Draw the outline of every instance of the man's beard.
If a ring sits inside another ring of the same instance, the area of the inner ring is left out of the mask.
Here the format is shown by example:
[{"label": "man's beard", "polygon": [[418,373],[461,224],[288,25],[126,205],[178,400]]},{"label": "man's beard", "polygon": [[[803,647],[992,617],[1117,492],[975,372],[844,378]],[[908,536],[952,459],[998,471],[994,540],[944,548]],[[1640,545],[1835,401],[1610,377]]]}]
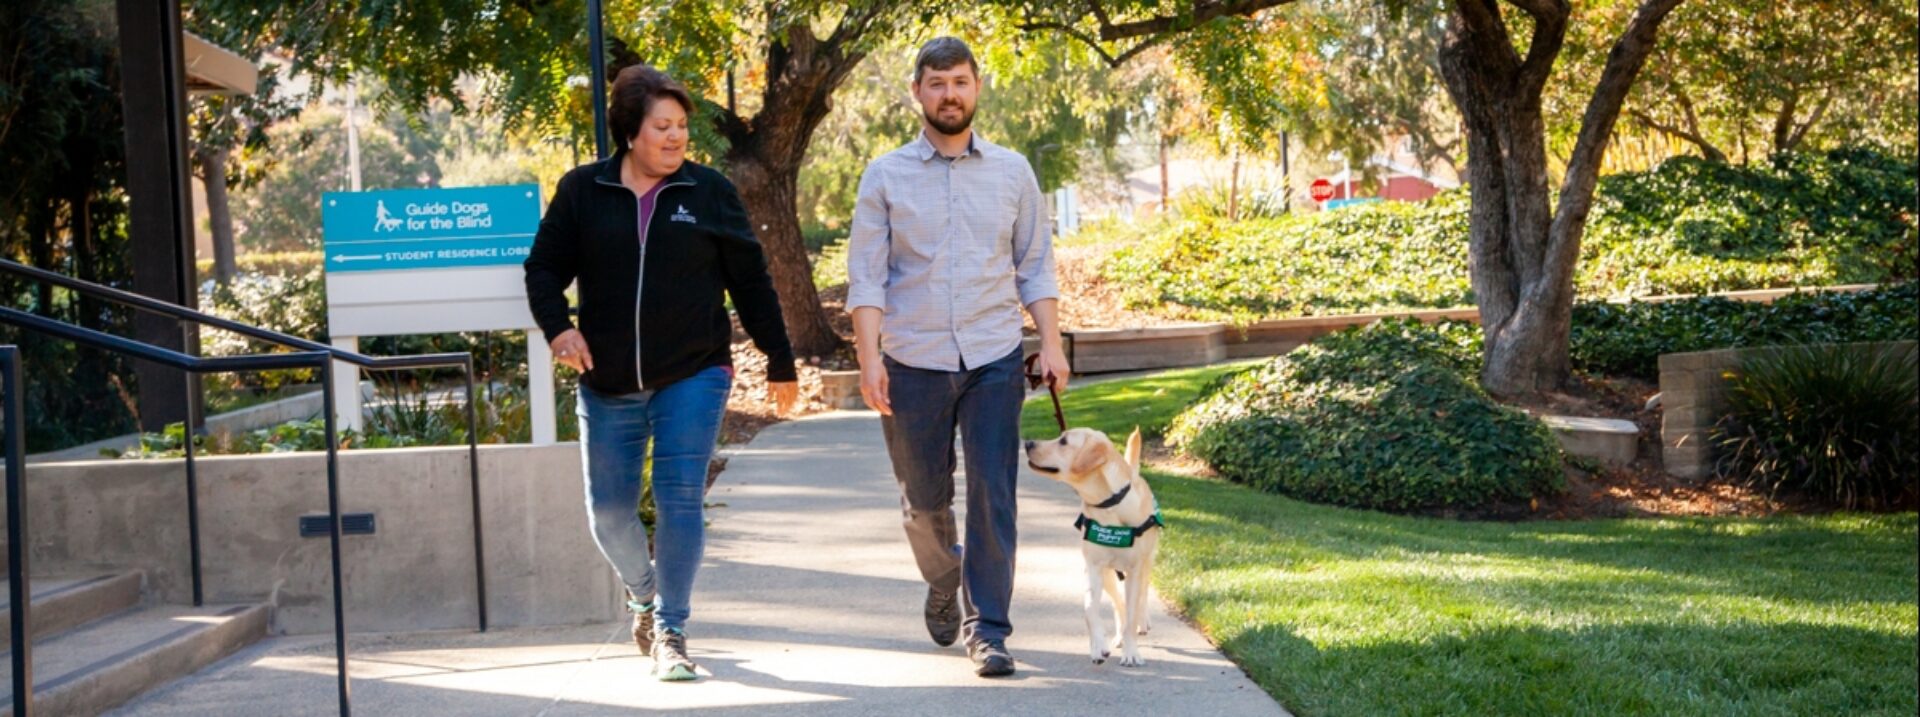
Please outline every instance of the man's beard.
[{"label": "man's beard", "polygon": [[969,129],[974,116],[974,112],[956,104],[951,106],[960,109],[961,115],[958,120],[950,122],[941,119],[938,115],[945,106],[939,107],[932,111],[923,112],[925,118],[931,127],[940,132],[947,135],[957,135]]}]

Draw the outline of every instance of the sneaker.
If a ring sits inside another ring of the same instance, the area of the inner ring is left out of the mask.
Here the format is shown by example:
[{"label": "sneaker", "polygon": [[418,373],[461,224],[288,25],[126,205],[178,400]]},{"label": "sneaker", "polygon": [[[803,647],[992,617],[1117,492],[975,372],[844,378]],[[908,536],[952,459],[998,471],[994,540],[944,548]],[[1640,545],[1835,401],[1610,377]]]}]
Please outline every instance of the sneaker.
[{"label": "sneaker", "polygon": [[956,641],[962,620],[956,593],[944,593],[929,587],[925,603],[924,612],[925,622],[931,638],[938,645],[944,647],[952,645]]},{"label": "sneaker", "polygon": [[654,612],[657,606],[652,603],[639,603],[630,593],[626,605],[632,616],[631,632],[636,645],[642,655],[651,655],[653,640]]},{"label": "sneaker", "polygon": [[1015,662],[1000,639],[985,639],[969,643],[969,655],[976,666],[976,675],[983,677],[999,677],[1012,675],[1015,670]]},{"label": "sneaker", "polygon": [[652,655],[654,660],[653,674],[659,681],[689,681],[697,679],[696,667],[687,654],[685,631],[674,628],[661,628],[654,634]]}]

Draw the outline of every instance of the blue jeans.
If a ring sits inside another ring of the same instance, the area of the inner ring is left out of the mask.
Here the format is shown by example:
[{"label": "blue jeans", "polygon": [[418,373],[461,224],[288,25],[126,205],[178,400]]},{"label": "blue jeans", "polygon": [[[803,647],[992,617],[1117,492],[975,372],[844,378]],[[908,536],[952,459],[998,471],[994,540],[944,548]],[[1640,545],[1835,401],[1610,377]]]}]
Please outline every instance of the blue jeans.
[{"label": "blue jeans", "polygon": [[[1009,614],[1017,539],[1015,494],[1020,445],[1019,416],[1024,394],[1020,349],[984,366],[956,371],[925,370],[885,358],[893,416],[882,416],[883,430],[897,480],[902,488],[903,525],[922,577],[934,590],[961,594],[965,640],[1006,639],[1012,630]],[[958,543],[953,512],[956,427],[964,450],[967,496],[964,548]]]},{"label": "blue jeans", "polygon": [[[605,395],[581,384],[578,405],[587,506],[591,529],[600,550],[636,599],[644,602],[657,595],[656,625],[681,630],[689,616],[692,586],[704,549],[703,502],[708,465],[716,443],[732,379],[729,368],[714,366],[660,389],[624,395]],[[647,532],[637,513],[641,492],[642,470],[652,441],[652,478],[656,517],[657,555],[650,560]]]}]

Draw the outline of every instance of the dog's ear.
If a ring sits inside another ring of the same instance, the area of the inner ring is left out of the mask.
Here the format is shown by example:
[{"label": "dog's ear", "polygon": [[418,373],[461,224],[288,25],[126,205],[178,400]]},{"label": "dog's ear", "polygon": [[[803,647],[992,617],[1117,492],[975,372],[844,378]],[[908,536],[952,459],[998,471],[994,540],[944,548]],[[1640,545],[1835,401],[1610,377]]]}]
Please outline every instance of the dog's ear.
[{"label": "dog's ear", "polygon": [[1142,454],[1142,435],[1140,429],[1136,426],[1128,439],[1125,454],[1125,460],[1131,467],[1136,476],[1141,468]]},{"label": "dog's ear", "polygon": [[1113,448],[1109,442],[1104,440],[1094,441],[1090,440],[1076,456],[1071,466],[1071,472],[1075,475],[1086,475],[1115,457]]}]

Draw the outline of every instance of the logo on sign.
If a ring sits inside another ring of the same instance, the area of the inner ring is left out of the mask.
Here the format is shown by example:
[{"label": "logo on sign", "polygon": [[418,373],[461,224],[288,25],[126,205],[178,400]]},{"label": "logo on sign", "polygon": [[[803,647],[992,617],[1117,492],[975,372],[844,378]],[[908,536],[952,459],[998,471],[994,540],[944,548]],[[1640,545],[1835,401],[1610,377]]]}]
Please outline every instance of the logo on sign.
[{"label": "logo on sign", "polygon": [[377,202],[375,232],[391,232],[399,230],[404,221],[399,218],[393,217],[382,200]]},{"label": "logo on sign", "polygon": [[693,217],[683,205],[677,205],[677,212],[670,217],[671,221],[697,224],[697,220]]}]

